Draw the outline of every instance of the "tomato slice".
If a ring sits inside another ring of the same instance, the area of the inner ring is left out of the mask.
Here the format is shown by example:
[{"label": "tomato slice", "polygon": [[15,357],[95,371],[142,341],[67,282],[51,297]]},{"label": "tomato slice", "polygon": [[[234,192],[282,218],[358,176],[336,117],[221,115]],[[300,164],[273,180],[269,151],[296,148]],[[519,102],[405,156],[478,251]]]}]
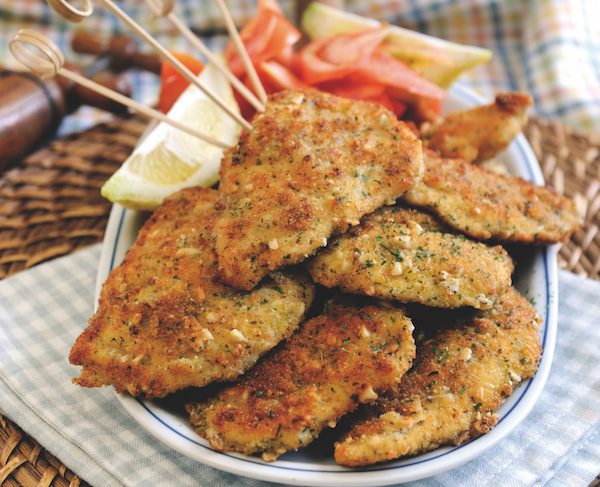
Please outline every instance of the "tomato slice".
[{"label": "tomato slice", "polygon": [[288,45],[288,46],[276,55],[272,60],[284,66],[294,73],[294,74],[298,75],[299,71],[298,53],[294,49],[292,45]]},{"label": "tomato slice", "polygon": [[[162,113],[167,113],[181,94],[187,87],[189,83],[176,69],[172,64],[167,61],[163,61],[161,67],[161,86],[158,104],[158,108]],[[172,52],[173,55],[197,76],[202,71],[204,64],[196,58],[187,54],[178,52]]]},{"label": "tomato slice", "polygon": [[289,69],[280,63],[274,61],[262,62],[258,71],[259,76],[264,84],[275,87],[277,91],[289,89],[292,90],[305,90],[311,88],[303,82]]},{"label": "tomato slice", "polygon": [[[262,62],[271,60],[301,39],[301,34],[283,15],[279,6],[275,0],[260,0],[257,15],[245,25],[240,34],[247,51],[254,65],[258,66]],[[236,76],[241,77],[245,74],[245,68],[235,47],[230,41],[224,50],[224,54],[230,68]]]},{"label": "tomato slice", "polygon": [[384,93],[386,89],[384,85],[365,80],[364,78],[353,75],[349,75],[343,79],[330,81],[316,85],[318,89],[335,94],[335,95],[353,99],[364,99],[378,96]]},{"label": "tomato slice", "polygon": [[398,118],[400,118],[406,113],[407,109],[407,104],[404,103],[398,100],[392,96],[388,95],[390,99],[391,105],[392,105],[390,109],[395,113]]},{"label": "tomato slice", "polygon": [[406,101],[414,101],[420,98],[424,98],[434,100],[442,100],[445,95],[445,91],[432,83],[426,80],[407,66],[401,61],[393,57],[382,50],[377,49],[372,54],[367,65],[360,67],[357,72],[366,79],[375,82],[381,83],[389,87],[391,92],[396,97]]},{"label": "tomato slice", "polygon": [[337,65],[320,59],[319,52],[329,41],[329,39],[322,39],[313,42],[307,45],[300,51],[299,58],[299,67],[302,79],[309,84],[315,84],[323,82],[342,78],[352,73],[356,68],[351,65]]},{"label": "tomato slice", "polygon": [[338,96],[353,99],[371,101],[382,105],[394,112],[398,117],[402,116],[406,110],[406,105],[398,100],[391,94],[386,86],[380,83],[370,81],[359,75],[353,74],[341,80],[331,81],[316,85],[318,89],[329,92]]},{"label": "tomato slice", "polygon": [[300,70],[303,80],[312,84],[343,78],[354,72],[360,67],[366,65],[369,58],[388,33],[386,27],[356,34],[341,35],[329,38],[320,39],[310,43],[300,51]]},{"label": "tomato slice", "polygon": [[351,34],[339,35],[330,38],[319,53],[322,60],[339,65],[350,64],[363,65],[371,56],[375,50],[383,41],[388,34],[388,28],[382,27]]}]

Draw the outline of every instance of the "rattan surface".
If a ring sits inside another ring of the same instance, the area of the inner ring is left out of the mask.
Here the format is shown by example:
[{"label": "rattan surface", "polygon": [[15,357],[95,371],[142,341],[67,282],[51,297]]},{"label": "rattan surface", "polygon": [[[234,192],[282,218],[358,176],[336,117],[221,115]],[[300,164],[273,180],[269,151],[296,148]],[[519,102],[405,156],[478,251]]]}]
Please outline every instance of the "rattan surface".
[{"label": "rattan surface", "polygon": [[[146,124],[137,118],[116,120],[54,142],[28,158],[20,165],[4,174],[0,181],[0,279],[45,261],[101,240],[107,222],[110,205],[99,196],[99,189],[103,182],[129,154]],[[569,242],[562,246],[559,256],[560,266],[581,275],[600,280],[600,145],[600,141],[574,134],[559,124],[533,119],[528,125],[525,132],[541,164],[546,180],[559,191],[575,199],[585,222]],[[20,487],[86,485],[55,457],[9,420],[0,416],[0,485]],[[53,445],[45,445],[51,452]]]}]

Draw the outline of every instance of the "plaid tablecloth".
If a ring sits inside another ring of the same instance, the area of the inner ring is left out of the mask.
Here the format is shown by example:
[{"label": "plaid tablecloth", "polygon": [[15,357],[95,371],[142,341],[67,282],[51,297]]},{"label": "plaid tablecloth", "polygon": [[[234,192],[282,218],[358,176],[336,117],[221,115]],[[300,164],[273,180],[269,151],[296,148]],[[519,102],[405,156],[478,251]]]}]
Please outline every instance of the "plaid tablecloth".
[{"label": "plaid tablecloth", "polygon": [[[394,23],[454,41],[486,47],[494,52],[493,61],[464,76],[461,82],[487,99],[502,90],[522,90],[531,94],[535,101],[535,112],[540,116],[557,119],[582,132],[600,132],[600,15],[600,1],[594,0],[346,0],[346,8],[351,11]],[[15,65],[6,50],[6,40],[20,26],[34,27],[50,35],[64,48],[70,60],[86,60],[69,52],[68,43],[73,27],[62,20],[40,0],[1,0],[0,8],[0,62]],[[190,49],[165,21],[153,18],[143,0],[123,0],[117,3],[170,48],[184,50]],[[220,16],[213,0],[177,0],[177,10],[198,32],[209,32],[222,27]],[[93,32],[109,34],[126,30],[96,2],[96,12],[80,26]],[[136,98],[150,104],[156,98],[157,78],[147,74],[136,74],[132,78]],[[247,0],[229,0],[229,5],[238,24],[242,24],[253,14],[255,2]],[[85,108],[63,126],[63,132],[98,121],[99,113]],[[295,3],[291,0],[280,0],[285,12],[292,18]],[[226,40],[221,36],[212,36],[206,40],[217,49]]]}]

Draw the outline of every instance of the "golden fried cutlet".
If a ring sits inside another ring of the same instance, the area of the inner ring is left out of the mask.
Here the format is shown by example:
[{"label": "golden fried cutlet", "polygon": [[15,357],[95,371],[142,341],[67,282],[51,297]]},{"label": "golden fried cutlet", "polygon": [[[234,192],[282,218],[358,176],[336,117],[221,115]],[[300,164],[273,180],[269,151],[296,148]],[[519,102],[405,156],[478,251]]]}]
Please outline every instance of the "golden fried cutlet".
[{"label": "golden fried cutlet", "polygon": [[499,304],[491,310],[477,312],[476,317],[465,327],[444,330],[418,347],[415,365],[403,378],[399,388],[392,394],[377,401],[372,407],[371,418],[359,422],[335,446],[335,459],[337,463],[348,466],[362,466],[432,450],[442,445],[457,445],[477,435],[488,432],[497,422],[496,410],[520,382],[534,376],[540,358],[539,317],[528,301],[511,287],[500,299]]},{"label": "golden fried cutlet", "polygon": [[121,265],[112,272],[103,287],[98,309],[72,348],[70,358],[71,364],[84,366],[80,377],[74,381],[85,388],[112,384],[119,391],[127,391],[134,395],[144,394],[148,397],[160,397],[187,386],[202,386],[211,382],[234,379],[251,367],[261,355],[292,334],[299,324],[312,300],[314,290],[306,275],[289,272],[274,273],[251,293],[235,291],[213,280],[216,269],[213,232],[217,191],[208,189],[194,188],[179,192],[167,199],[145,224]]},{"label": "golden fried cutlet", "polygon": [[400,309],[371,306],[359,307],[334,303],[321,315],[310,320],[282,347],[266,357],[234,386],[222,390],[217,397],[187,405],[191,423],[201,436],[207,438],[214,449],[248,454],[261,453],[264,460],[271,461],[287,451],[298,449],[312,442],[325,427],[333,427],[342,416],[355,409],[359,403],[373,402],[379,394],[396,386],[412,362],[415,353],[411,321]]},{"label": "golden fried cutlet", "polygon": [[425,158],[425,173],[421,181],[404,195],[404,200],[410,204],[429,210],[451,227],[472,237],[479,239],[492,239],[500,241],[543,244],[566,241],[579,224],[579,218],[574,203],[569,199],[557,193],[549,187],[536,185],[517,177],[498,174],[487,169],[456,159],[441,158],[434,152],[426,150],[424,154]]},{"label": "golden fried cutlet", "polygon": [[532,104],[531,96],[521,93],[503,93],[496,96],[494,103],[480,106],[467,110],[450,114],[438,124],[427,130],[424,136],[425,145],[429,148],[436,150],[444,157],[461,159],[466,161],[478,163],[492,158],[506,147],[521,131],[527,120],[527,110]]},{"label": "golden fried cutlet", "polygon": [[481,309],[487,309],[493,306],[497,295],[510,288],[513,263],[507,252],[500,246],[489,246],[450,232],[432,216],[418,211],[397,207],[386,207],[365,218],[361,224],[335,240],[310,263],[308,267],[314,281],[328,287],[338,286],[346,292],[405,302],[416,302],[435,307],[450,308],[469,306]]},{"label": "golden fried cutlet", "polygon": [[332,234],[342,233],[351,225],[358,224],[361,217],[394,200],[411,187],[422,172],[422,156],[421,143],[410,129],[385,108],[371,103],[345,99],[318,92],[282,92],[271,96],[265,112],[254,117],[251,131],[243,133],[238,145],[227,152],[222,163],[219,204],[220,214],[215,227],[220,278],[225,283],[239,289],[251,289],[269,272],[285,265],[300,262],[324,245]]}]

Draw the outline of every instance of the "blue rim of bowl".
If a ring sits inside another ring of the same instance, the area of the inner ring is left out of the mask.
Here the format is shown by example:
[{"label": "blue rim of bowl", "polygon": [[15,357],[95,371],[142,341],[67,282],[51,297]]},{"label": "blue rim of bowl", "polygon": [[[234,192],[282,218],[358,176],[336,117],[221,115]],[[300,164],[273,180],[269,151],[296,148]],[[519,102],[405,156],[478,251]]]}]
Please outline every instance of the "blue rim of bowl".
[{"label": "blue rim of bowl", "polygon": [[[294,472],[300,476],[297,480],[302,480],[302,474],[314,474],[339,475],[372,473],[399,470],[438,460],[443,457],[457,454],[474,443],[479,442],[490,434],[477,437],[457,446],[441,448],[439,453],[420,460],[418,455],[413,461],[404,460],[401,464],[385,464],[364,468],[327,470],[310,468],[296,468],[277,464],[277,462],[269,463],[250,457],[213,450],[211,447],[189,436],[156,414],[148,405],[148,401],[123,394],[116,395],[129,412],[128,401],[134,401],[157,423],[158,428],[166,428],[179,437],[210,452],[227,457],[232,460],[251,464],[261,469],[281,470]],[[556,317],[552,304],[556,297],[556,284],[550,275],[550,259],[555,257],[556,248],[550,246],[543,249],[546,312],[543,326],[541,367],[548,355],[552,356],[554,345],[554,333],[550,344],[548,338],[551,323]],[[534,383],[538,383],[537,391],[538,397],[546,381],[550,366],[544,367],[544,374],[540,374],[541,370],[531,379],[521,384],[519,388],[513,392],[513,396],[519,395],[508,411],[504,412],[493,431],[519,410],[523,400]],[[519,136],[515,141],[515,145],[518,149],[528,171],[528,179],[539,184],[541,178],[538,164],[523,136]],[[109,272],[113,269],[125,219],[129,210],[119,207],[120,213],[110,259]],[[472,92],[457,85],[452,90],[453,94],[473,104],[480,104],[481,100]],[[432,475],[443,472],[478,456],[494,444],[494,442],[465,458],[461,458],[453,465],[437,470]],[[252,478],[279,481],[264,472],[249,472],[242,474]],[[214,462],[206,461],[208,465],[235,473],[240,471]],[[501,436],[506,435],[523,420],[533,406],[532,403],[524,413],[522,418]],[[374,485],[380,485],[399,481],[392,478],[387,478]],[[430,475],[418,475],[406,480],[416,480]],[[290,481],[290,478],[281,478],[280,481]],[[169,444],[178,449],[178,445]],[[156,436],[156,431],[149,431]]]}]

